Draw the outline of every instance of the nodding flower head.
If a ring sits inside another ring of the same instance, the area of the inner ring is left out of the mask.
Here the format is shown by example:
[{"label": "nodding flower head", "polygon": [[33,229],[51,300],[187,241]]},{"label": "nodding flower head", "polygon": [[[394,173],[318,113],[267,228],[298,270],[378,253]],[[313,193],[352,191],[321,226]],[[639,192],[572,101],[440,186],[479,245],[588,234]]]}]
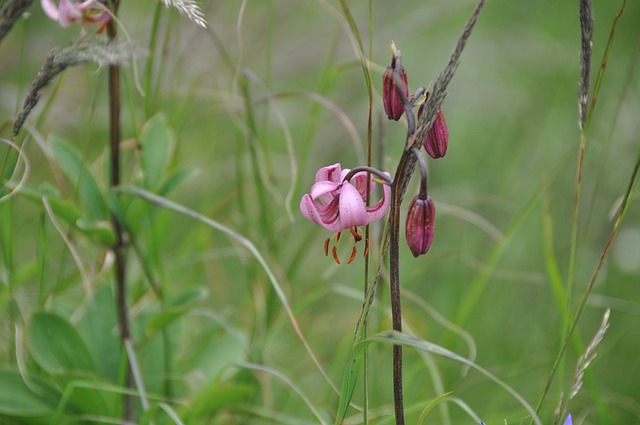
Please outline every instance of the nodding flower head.
[{"label": "nodding flower head", "polygon": [[413,256],[417,257],[427,252],[432,244],[434,232],[435,206],[433,202],[429,196],[416,195],[410,204],[406,220],[406,239]]},{"label": "nodding flower head", "polygon": [[41,0],[41,5],[45,13],[52,19],[59,22],[62,27],[68,27],[75,23],[103,24],[103,26],[110,20],[110,15],[104,1],[100,0],[87,0],[83,1],[65,0],[60,0],[58,6],[51,0]]},{"label": "nodding flower head", "polygon": [[407,74],[404,68],[401,64],[401,55],[400,51],[396,49],[395,43],[392,43],[392,50],[393,54],[391,63],[386,69],[383,75],[383,105],[388,118],[393,120],[398,121],[404,113],[405,107],[402,98],[398,92],[397,82],[401,82],[401,89],[405,97],[408,98],[408,85]]},{"label": "nodding flower head", "polygon": [[[330,231],[338,232],[336,236],[336,243],[340,240],[339,233],[349,228],[355,243],[363,239],[358,232],[356,227],[366,225],[383,217],[389,207],[390,197],[390,188],[387,184],[383,184],[383,197],[374,205],[366,206],[367,192],[367,172],[358,172],[348,180],[344,179],[351,170],[347,169],[342,170],[340,164],[339,163],[320,168],[316,174],[316,182],[311,188],[310,193],[303,196],[300,203],[300,210],[306,218]],[[369,195],[373,194],[375,187],[375,182],[371,174],[369,188]],[[333,250],[334,258],[339,264],[335,245]],[[328,239],[325,243],[325,254],[328,254]],[[349,262],[356,256],[354,250]],[[382,174],[389,176],[388,172]]]},{"label": "nodding flower head", "polygon": [[[441,109],[439,109],[432,125],[424,139],[423,144],[427,152],[432,158],[436,159],[444,156],[446,153],[448,145],[449,131],[444,115]],[[420,119],[426,102],[420,106],[418,113],[418,119]]]}]

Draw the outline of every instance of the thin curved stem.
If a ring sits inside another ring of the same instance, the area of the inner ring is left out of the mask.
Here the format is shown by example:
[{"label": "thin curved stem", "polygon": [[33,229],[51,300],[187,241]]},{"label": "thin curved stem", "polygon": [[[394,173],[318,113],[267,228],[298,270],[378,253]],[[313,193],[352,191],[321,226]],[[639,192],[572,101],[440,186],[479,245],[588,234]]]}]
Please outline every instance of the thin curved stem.
[{"label": "thin curved stem", "polygon": [[420,194],[421,199],[426,199],[427,195],[428,175],[427,163],[420,149],[414,146],[411,150],[417,159],[420,169],[421,174],[420,187],[419,196]]},{"label": "thin curved stem", "polygon": [[366,172],[370,173],[374,175],[387,184],[390,185],[392,184],[392,180],[390,176],[386,174],[375,168],[367,166],[359,166],[350,170],[344,178],[343,181],[348,181],[355,176],[355,174],[362,172]]}]

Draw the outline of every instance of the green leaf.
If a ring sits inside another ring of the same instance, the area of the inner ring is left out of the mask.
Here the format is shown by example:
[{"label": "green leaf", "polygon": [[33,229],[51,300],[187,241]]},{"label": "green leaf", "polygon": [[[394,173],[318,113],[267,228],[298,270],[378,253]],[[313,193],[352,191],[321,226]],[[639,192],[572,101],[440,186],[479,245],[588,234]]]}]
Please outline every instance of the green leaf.
[{"label": "green leaf", "polygon": [[141,150],[140,161],[144,176],[144,181],[145,187],[152,189],[156,187],[160,181],[169,164],[175,142],[175,137],[166,120],[164,114],[157,114],[149,119],[143,126],[140,138]]},{"label": "green leaf", "polygon": [[51,149],[56,161],[62,172],[73,185],[77,186],[78,194],[80,201],[84,207],[89,218],[106,220],[108,217],[108,210],[106,202],[102,194],[95,178],[90,169],[84,164],[82,156],[74,146],[59,138],[52,136],[50,140]]},{"label": "green leaf", "polygon": [[58,406],[58,413],[62,412],[71,413],[83,412],[83,413],[96,416],[112,416],[116,415],[121,402],[121,396],[110,390],[108,384],[101,382],[94,376],[84,376],[71,373],[59,376],[60,385],[65,387],[65,392],[62,398],[65,401]]},{"label": "green leaf", "polygon": [[452,392],[448,392],[444,394],[442,394],[429,402],[422,411],[420,415],[418,420],[417,425],[422,425],[426,419],[426,418],[433,408],[441,401],[448,397],[452,394]]},{"label": "green leaf", "polygon": [[24,185],[20,190],[20,194],[29,200],[34,202],[43,207],[42,197],[45,196],[55,216],[63,220],[68,224],[75,226],[76,221],[82,217],[82,213],[75,203],[61,198],[58,192],[45,185],[37,188],[28,185]]},{"label": "green leaf", "polygon": [[119,365],[121,360],[121,356],[120,341],[117,334],[112,331],[118,326],[116,311],[114,307],[116,301],[113,293],[111,289],[108,285],[100,285],[96,290],[92,303],[88,303],[86,313],[81,323],[83,335],[86,335],[86,340],[88,345],[97,364],[101,376],[112,382],[118,382]]},{"label": "green leaf", "polygon": [[102,220],[95,220],[97,221],[82,219],[76,220],[76,225],[78,229],[100,243],[106,246],[113,246],[116,242],[116,235],[111,222]]},{"label": "green leaf", "polygon": [[111,222],[103,220],[95,220],[83,218],[81,210],[71,201],[60,198],[58,194],[48,188],[36,188],[24,186],[20,193],[28,199],[37,203],[41,206],[44,206],[42,199],[44,195],[55,217],[61,219],[68,224],[71,225],[84,234],[104,245],[109,246],[114,245],[116,238]]},{"label": "green leaf", "polygon": [[335,425],[343,424],[342,423],[345,417],[355,389],[358,378],[358,370],[364,358],[364,353],[368,344],[359,343],[354,348],[353,352],[345,370],[342,381],[338,408],[337,411]]},{"label": "green leaf", "polygon": [[52,414],[58,402],[60,395],[50,384],[40,378],[31,376],[27,377],[28,383],[28,387],[18,369],[7,368],[0,368],[0,416],[4,416],[17,417],[21,418],[21,423],[27,422],[26,418],[48,417]]},{"label": "green leaf", "polygon": [[32,314],[27,334],[28,346],[34,359],[43,369],[52,374],[63,373],[67,371],[96,371],[95,363],[84,341],[72,325],[65,319],[52,313],[42,312]]},{"label": "green leaf", "polygon": [[196,289],[183,293],[164,310],[153,315],[149,320],[146,326],[146,332],[150,336],[164,328],[190,311],[191,306],[197,302],[206,298],[208,291],[201,289]]},{"label": "green leaf", "polygon": [[162,183],[158,191],[161,196],[165,196],[174,190],[179,186],[199,173],[199,169],[186,169],[182,170],[177,170],[169,174],[169,175]]},{"label": "green leaf", "polygon": [[214,379],[206,386],[196,393],[195,397],[188,403],[188,412],[187,423],[202,423],[206,418],[211,416],[221,409],[232,406],[247,400],[252,393],[256,391],[252,385],[229,382],[221,382],[217,379]]}]

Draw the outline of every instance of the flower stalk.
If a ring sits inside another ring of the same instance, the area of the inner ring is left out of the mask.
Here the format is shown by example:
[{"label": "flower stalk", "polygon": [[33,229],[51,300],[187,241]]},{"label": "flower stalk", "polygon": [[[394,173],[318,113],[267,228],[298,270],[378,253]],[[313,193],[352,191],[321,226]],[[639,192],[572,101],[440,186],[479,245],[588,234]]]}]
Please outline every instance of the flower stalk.
[{"label": "flower stalk", "polygon": [[[116,242],[113,248],[115,256],[116,302],[120,338],[123,349],[131,340],[131,331],[127,305],[125,241],[123,226],[118,216],[112,210],[111,219],[116,235]],[[109,69],[109,110],[110,134],[109,138],[110,154],[110,188],[117,187],[121,184],[121,168],[120,151],[121,129],[120,64],[110,64]],[[123,398],[123,408],[122,417],[124,421],[131,421],[133,413],[133,399],[131,395],[125,394]],[[133,379],[128,359],[125,355],[125,373],[124,384],[126,388],[133,388]],[[111,19],[107,24],[107,34],[110,41],[116,40],[117,30],[115,19]],[[119,4],[119,0],[112,0],[110,4],[111,15],[116,16]]]}]

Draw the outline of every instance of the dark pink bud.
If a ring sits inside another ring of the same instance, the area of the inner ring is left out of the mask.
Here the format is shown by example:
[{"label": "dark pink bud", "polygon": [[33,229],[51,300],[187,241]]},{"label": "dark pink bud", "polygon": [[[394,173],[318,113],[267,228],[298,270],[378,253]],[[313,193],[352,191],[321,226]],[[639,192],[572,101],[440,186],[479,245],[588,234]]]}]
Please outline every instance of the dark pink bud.
[{"label": "dark pink bud", "polygon": [[433,240],[434,230],[435,210],[435,206],[430,197],[422,198],[421,195],[417,195],[413,199],[409,206],[406,222],[406,234],[407,242],[412,253],[416,257],[426,253],[429,249]]},{"label": "dark pink bud", "polygon": [[[430,156],[435,159],[445,156],[447,150],[449,133],[447,124],[443,113],[441,109],[439,109],[431,128],[428,132],[423,143],[425,149]],[[418,113],[418,119],[420,119],[425,103],[420,106]]]},{"label": "dark pink bud", "polygon": [[[386,69],[383,75],[383,102],[385,111],[389,119],[398,121],[404,113],[405,109],[402,99],[398,92],[397,88],[396,79],[402,82],[402,92],[408,99],[408,85],[407,74],[403,66],[396,62],[396,57],[394,53],[391,64]],[[396,68],[398,64],[400,68]]]}]

